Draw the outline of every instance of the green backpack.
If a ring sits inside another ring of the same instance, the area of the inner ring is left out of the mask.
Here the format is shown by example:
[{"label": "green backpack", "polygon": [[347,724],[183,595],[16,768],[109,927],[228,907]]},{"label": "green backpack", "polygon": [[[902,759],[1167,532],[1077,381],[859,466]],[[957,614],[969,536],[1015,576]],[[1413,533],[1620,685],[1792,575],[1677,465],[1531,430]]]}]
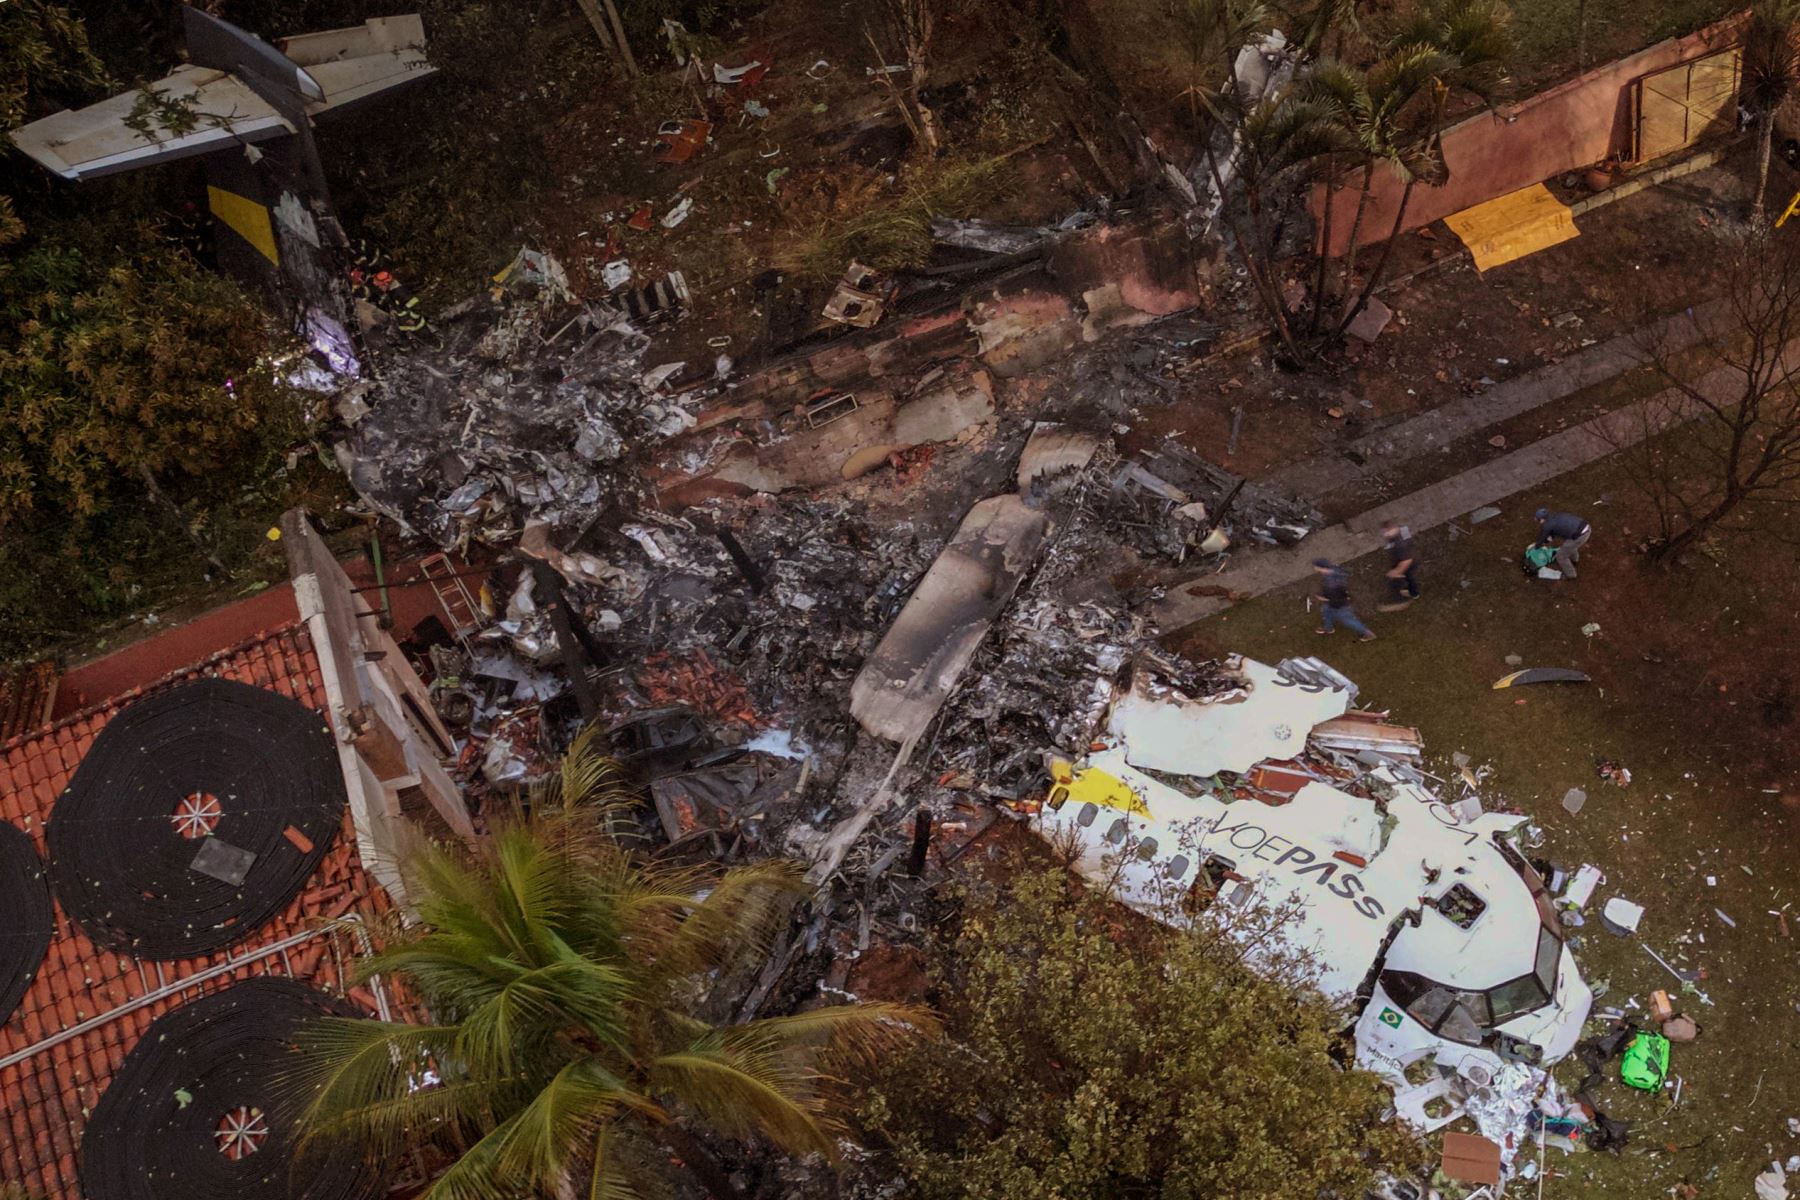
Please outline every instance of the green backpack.
[{"label": "green backpack", "polygon": [[1549,565],[1554,561],[1556,553],[1555,548],[1548,546],[1531,546],[1524,551],[1522,566],[1526,574],[1533,575],[1540,569]]},{"label": "green backpack", "polygon": [[1621,1064],[1621,1080],[1628,1086],[1642,1090],[1655,1091],[1660,1089],[1668,1071],[1670,1048],[1669,1039],[1653,1033],[1638,1032],[1625,1048]]}]

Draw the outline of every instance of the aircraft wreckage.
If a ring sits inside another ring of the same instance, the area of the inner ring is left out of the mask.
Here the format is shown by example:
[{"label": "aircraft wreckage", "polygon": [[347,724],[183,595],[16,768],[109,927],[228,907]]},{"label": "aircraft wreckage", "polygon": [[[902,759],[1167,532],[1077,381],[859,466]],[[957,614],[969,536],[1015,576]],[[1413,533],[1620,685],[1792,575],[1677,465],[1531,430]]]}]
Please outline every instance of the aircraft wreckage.
[{"label": "aircraft wreckage", "polygon": [[1196,699],[1183,690],[1179,660],[1142,660],[1110,705],[1103,733],[1083,760],[1051,759],[1052,787],[1034,822],[1041,836],[1078,854],[1077,869],[1133,906],[1167,922],[1215,921],[1251,940],[1276,924],[1261,953],[1300,956],[1315,970],[1318,989],[1344,1005],[1353,1024],[1358,1063],[1391,1081],[1399,1115],[1429,1131],[1466,1115],[1495,1135],[1516,1123],[1519,1098],[1542,1087],[1545,1068],[1573,1051],[1595,997],[1578,972],[1549,890],[1517,842],[1525,815],[1484,812],[1473,790],[1447,803],[1420,768],[1417,732],[1350,707],[1355,685],[1315,660],[1265,665],[1237,658],[1224,663],[1237,685]]}]

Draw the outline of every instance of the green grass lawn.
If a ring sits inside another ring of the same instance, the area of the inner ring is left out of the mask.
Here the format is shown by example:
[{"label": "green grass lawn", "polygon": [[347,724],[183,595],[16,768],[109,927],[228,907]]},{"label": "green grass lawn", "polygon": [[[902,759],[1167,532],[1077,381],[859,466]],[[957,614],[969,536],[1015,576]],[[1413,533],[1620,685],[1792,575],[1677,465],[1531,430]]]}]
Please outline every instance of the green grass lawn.
[{"label": "green grass lawn", "polygon": [[[1630,1091],[1614,1079],[1601,1092],[1609,1115],[1635,1121],[1633,1141],[1622,1155],[1549,1153],[1545,1196],[1652,1198],[1685,1179],[1708,1195],[1748,1197],[1753,1176],[1772,1158],[1800,1153],[1785,1121],[1800,1114],[1800,1058],[1793,1053],[1800,1024],[1800,963],[1773,915],[1795,898],[1795,811],[1782,803],[1795,762],[1785,680],[1794,662],[1794,550],[1773,542],[1721,542],[1725,563],[1706,561],[1667,574],[1650,570],[1628,551],[1632,507],[1617,472],[1603,464],[1561,479],[1548,494],[1515,499],[1499,517],[1454,540],[1442,529],[1420,538],[1425,597],[1403,614],[1378,614],[1383,564],[1372,557],[1352,564],[1353,597],[1380,640],[1359,645],[1347,633],[1317,637],[1302,585],[1237,607],[1170,639],[1191,652],[1232,649],[1271,662],[1290,654],[1319,654],[1361,684],[1361,703],[1421,728],[1431,769],[1449,776],[1454,750],[1492,768],[1485,802],[1525,810],[1547,835],[1539,853],[1571,868],[1592,861],[1607,873],[1575,949],[1587,979],[1608,986],[1598,1005],[1646,1006],[1651,989],[1680,987],[1644,951],[1648,945],[1679,966],[1704,966],[1710,1007],[1690,993],[1676,1002],[1705,1027],[1698,1042],[1674,1047],[1670,1072],[1684,1080],[1680,1104]],[[1589,515],[1596,528],[1577,583],[1550,584],[1525,578],[1515,565],[1540,503]],[[1492,690],[1512,653],[1529,665],[1573,667],[1593,675],[1593,684]],[[1646,905],[1640,941],[1612,938],[1599,925],[1597,907],[1616,894]],[[1634,781],[1623,791],[1596,778],[1597,755],[1626,764]],[[1589,793],[1580,815],[1566,814],[1559,801],[1571,786]],[[1585,1070],[1571,1059],[1557,1073],[1572,1086]]]}]

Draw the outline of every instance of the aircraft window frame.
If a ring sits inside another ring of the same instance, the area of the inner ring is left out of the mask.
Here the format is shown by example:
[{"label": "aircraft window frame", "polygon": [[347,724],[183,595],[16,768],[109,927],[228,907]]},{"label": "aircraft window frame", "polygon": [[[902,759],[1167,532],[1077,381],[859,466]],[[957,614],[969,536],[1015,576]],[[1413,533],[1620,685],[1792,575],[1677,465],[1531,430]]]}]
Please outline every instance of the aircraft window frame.
[{"label": "aircraft window frame", "polygon": [[[1492,1014],[1486,993],[1451,990],[1452,1001],[1432,1032],[1437,1036],[1463,1044],[1479,1045],[1488,1030],[1492,1028],[1491,1021],[1484,1019],[1484,1013],[1490,1018]],[[1468,1032],[1458,1026],[1453,1032],[1453,1022],[1459,1018],[1467,1022]]]},{"label": "aircraft window frame", "polygon": [[[1437,899],[1434,906],[1438,913],[1457,927],[1465,931],[1472,930],[1491,907],[1489,900],[1467,884],[1459,880],[1446,889]],[[1446,901],[1452,901],[1452,897],[1458,897],[1453,903],[1457,913],[1446,907]]]},{"label": "aircraft window frame", "polygon": [[1415,972],[1388,970],[1381,973],[1378,980],[1391,999],[1413,1019],[1435,1036],[1467,1045],[1480,1045],[1491,1028],[1492,1009],[1486,993],[1453,988]]},{"label": "aircraft window frame", "polygon": [[[1554,1002],[1562,948],[1562,941],[1548,928],[1540,928],[1532,972],[1488,989],[1492,1009],[1496,1018],[1496,1027]],[[1509,989],[1516,989],[1522,986],[1529,986],[1537,996],[1536,1001],[1523,1008],[1509,997],[1507,1006],[1502,1006],[1499,997]],[[1548,967],[1548,978],[1543,974]]]}]

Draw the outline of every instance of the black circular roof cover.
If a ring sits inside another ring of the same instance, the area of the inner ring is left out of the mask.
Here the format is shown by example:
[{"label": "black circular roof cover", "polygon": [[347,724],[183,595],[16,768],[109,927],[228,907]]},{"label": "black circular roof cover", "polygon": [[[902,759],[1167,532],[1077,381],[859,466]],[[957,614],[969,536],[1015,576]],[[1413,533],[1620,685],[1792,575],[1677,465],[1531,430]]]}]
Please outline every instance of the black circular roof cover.
[{"label": "black circular roof cover", "polygon": [[361,1016],[350,1006],[296,980],[272,977],[248,980],[176,1008],[151,1024],[116,1073],[85,1126],[79,1150],[80,1189],[91,1200],[368,1200],[384,1191],[386,1171],[354,1140],[318,1144],[299,1154],[296,1118],[303,1102],[291,1086],[279,1084],[281,1060],[295,1053],[294,1038],[301,1023],[326,1015]]},{"label": "black circular roof cover", "polygon": [[0,1019],[3,1025],[31,985],[54,933],[54,912],[45,870],[30,836],[12,824],[0,820]]},{"label": "black circular roof cover", "polygon": [[241,941],[281,911],[329,851],[347,801],[330,731],[322,715],[272,691],[210,677],[156,692],[124,708],[100,731],[52,812],[47,829],[51,879],[64,909],[98,945],[147,959],[176,959],[207,953]]}]

